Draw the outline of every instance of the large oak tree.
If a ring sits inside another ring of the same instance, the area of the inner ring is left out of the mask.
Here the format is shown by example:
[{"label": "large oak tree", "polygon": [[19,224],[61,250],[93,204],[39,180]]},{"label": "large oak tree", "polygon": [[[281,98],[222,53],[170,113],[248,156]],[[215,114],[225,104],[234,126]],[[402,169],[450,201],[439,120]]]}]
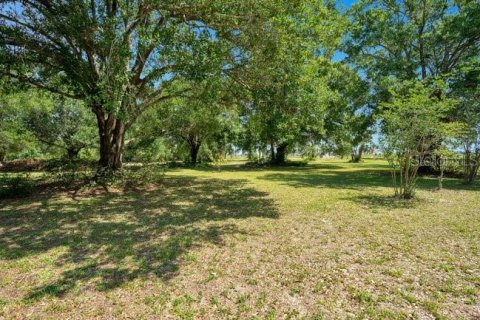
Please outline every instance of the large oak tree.
[{"label": "large oak tree", "polygon": [[189,0],[185,1],[129,0],[30,0],[22,1],[0,1],[0,75],[68,97],[82,100],[96,115],[99,134],[101,166],[113,170],[121,168],[125,133],[134,122],[145,110],[163,100],[185,93],[189,88],[175,89],[170,85],[180,77],[197,79],[213,70],[235,68],[243,62],[245,56],[242,46],[248,42],[243,35],[243,30],[248,29],[250,33],[261,16],[273,12],[268,8],[276,1],[243,1],[223,0],[219,1]]}]

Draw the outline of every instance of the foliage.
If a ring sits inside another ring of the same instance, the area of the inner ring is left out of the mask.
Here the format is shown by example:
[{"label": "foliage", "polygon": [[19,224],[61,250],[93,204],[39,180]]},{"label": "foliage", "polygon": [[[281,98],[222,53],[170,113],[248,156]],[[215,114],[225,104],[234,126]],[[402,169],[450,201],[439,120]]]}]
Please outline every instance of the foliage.
[{"label": "foliage", "polygon": [[328,84],[332,91],[331,95],[335,97],[330,100],[330,102],[325,119],[325,132],[322,138],[329,150],[342,157],[347,156],[351,156],[352,162],[359,162],[367,145],[372,139],[373,131],[375,104],[374,97],[370,91],[370,84],[364,79],[362,79],[358,73],[346,64],[337,62],[330,68],[326,70],[328,73]]},{"label": "foliage", "polygon": [[[480,3],[476,1],[414,0],[410,1],[368,0],[359,0],[347,12],[350,22],[349,34],[344,38],[344,48],[349,62],[370,82],[371,97],[369,102],[375,112],[382,103],[390,103],[392,98],[389,87],[400,81],[433,81],[439,78],[450,84],[468,61],[478,61],[480,50]],[[462,99],[462,86],[451,85],[446,95]],[[454,114],[454,107],[444,121],[456,121]]]},{"label": "foliage", "polygon": [[231,84],[228,79],[211,77],[204,81],[190,81],[184,80],[181,85],[190,88],[189,93],[159,104],[144,114],[132,128],[127,140],[127,151],[136,153],[133,158],[138,158],[146,153],[158,152],[155,161],[185,161],[194,165],[198,161],[211,161],[223,159],[231,149],[236,140],[240,126],[235,99],[226,92]]},{"label": "foliage", "polygon": [[[334,318],[403,319],[419,317],[469,318],[477,314],[480,225],[477,173],[480,167],[480,4],[478,0],[359,0],[343,13],[334,0],[1,0],[0,5],[0,160],[1,171],[21,171],[0,174],[0,198],[23,197],[41,189],[33,198],[0,201],[0,317],[21,318],[166,318]],[[380,140],[387,161],[361,158],[375,139],[376,125],[380,126]],[[439,167],[439,192],[429,192],[438,181],[417,173],[424,164]],[[463,176],[469,187],[443,175],[447,171],[458,171],[458,158],[464,158]],[[333,160],[308,162],[329,151],[352,161]],[[250,167],[238,159],[226,159],[229,154],[245,153],[257,164]],[[266,164],[284,164],[291,153],[304,159],[290,162],[289,167],[269,168]],[[393,175],[396,198],[389,197],[389,168]],[[23,157],[40,157],[44,161],[7,161]]]},{"label": "foliage", "polygon": [[189,154],[185,157],[190,164],[196,165],[198,158],[209,161],[218,160],[225,156],[228,151],[229,144],[234,142],[238,131],[239,121],[236,106],[234,101],[225,96],[224,88],[225,82],[212,80],[200,83],[196,82],[191,84],[193,94],[183,97],[176,98],[171,101],[160,106],[156,115],[159,119],[161,127],[164,131],[164,135],[178,146],[186,145]]},{"label": "foliage", "polygon": [[463,150],[464,156],[464,179],[465,183],[470,184],[475,180],[478,171],[480,167],[480,62],[474,59],[464,63],[459,71],[454,75],[453,79],[454,93],[460,103],[454,114],[455,119],[465,124],[465,126],[458,139],[460,146]]},{"label": "foliage", "polygon": [[[146,135],[146,133],[151,131],[142,126],[146,124],[143,118],[138,120],[138,125],[133,126],[127,137],[126,141],[125,156],[125,160],[129,162],[167,162],[175,159],[175,146],[166,138],[160,135]],[[148,112],[147,117],[151,114]]]},{"label": "foliage", "polygon": [[96,115],[99,134],[101,166],[116,170],[121,168],[125,133],[143,112],[160,101],[176,96],[189,89],[171,86],[178,78],[201,79],[211,72],[218,72],[227,65],[237,67],[242,63],[242,59],[237,59],[237,54],[243,55],[243,48],[253,40],[244,36],[244,31],[252,32],[259,23],[274,12],[274,6],[269,2],[223,0],[214,2],[190,1],[180,4],[176,1],[127,1],[123,0],[103,1],[57,1],[47,2],[35,0],[26,2],[3,1],[0,6],[0,56],[3,62],[0,68],[0,75],[68,97],[82,100]]},{"label": "foliage", "polygon": [[39,147],[32,133],[25,124],[24,119],[30,112],[34,106],[44,105],[44,100],[41,96],[28,92],[24,93],[12,91],[14,92],[1,91],[0,100],[0,162],[13,158],[22,158],[22,156],[33,157],[39,153]]},{"label": "foliage", "polygon": [[308,161],[312,161],[316,159],[318,155],[318,149],[316,145],[310,144],[311,145],[306,145],[301,148],[301,154],[303,159]]},{"label": "foliage", "polygon": [[251,155],[269,149],[271,163],[281,163],[285,161],[285,154],[296,143],[303,143],[317,139],[322,133],[327,104],[333,95],[328,86],[326,71],[331,67],[329,60],[343,33],[344,21],[333,8],[321,2],[306,1],[296,10],[289,10],[285,14],[275,17],[264,28],[269,37],[256,49],[257,54],[253,56],[241,80],[249,95],[244,105],[243,117],[245,122],[244,147]]},{"label": "foliage", "polygon": [[432,156],[431,151],[433,146],[437,145],[445,134],[448,127],[444,121],[447,114],[455,105],[456,101],[445,96],[443,84],[438,82],[433,86],[428,86],[420,82],[403,82],[390,90],[393,98],[391,103],[386,103],[382,105],[381,123],[383,135],[382,145],[384,153],[392,167],[395,192],[397,196],[407,199],[413,197],[418,170],[427,156]]},{"label": "foliage", "polygon": [[80,104],[73,100],[60,98],[55,100],[52,108],[34,108],[25,118],[26,127],[34,134],[35,138],[48,146],[64,150],[65,156],[68,160],[72,160],[78,157],[81,150],[85,148],[94,146],[96,135],[95,128],[92,126],[93,114]]},{"label": "foliage", "polygon": [[480,4],[476,1],[415,0],[411,1],[362,0],[355,3],[349,11],[351,22],[350,34],[346,39],[346,49],[350,59],[361,69],[365,71],[368,78],[377,80],[377,85],[389,77],[394,77],[401,81],[406,80],[425,79],[429,77],[438,77],[449,73],[456,69],[463,60],[478,54],[480,22]]},{"label": "foliage", "polygon": [[[229,154],[240,150],[248,153],[250,160],[283,164],[289,152],[300,152],[307,160],[327,151],[350,158],[352,162],[360,162],[363,153],[370,149],[376,123],[383,123],[384,141],[393,141],[400,137],[385,124],[396,122],[402,114],[411,113],[399,107],[396,121],[391,114],[402,99],[421,105],[436,97],[440,102],[455,99],[460,102],[438,116],[442,123],[465,123],[462,135],[457,137],[456,147],[461,144],[467,165],[465,165],[465,181],[474,181],[480,164],[478,90],[480,34],[480,6],[477,1],[413,0],[412,1],[361,0],[342,13],[332,1],[5,1],[0,4],[0,58],[5,62],[0,66],[2,96],[0,98],[0,161],[21,157],[59,157],[59,149],[74,159],[81,149],[89,159],[99,155],[102,173],[120,169],[124,160],[146,162],[186,161],[194,164],[199,161],[219,162]],[[429,153],[443,153],[456,148],[441,141],[445,132],[434,132],[438,137],[429,136]],[[421,80],[426,88],[424,93],[411,93],[407,87],[417,87],[412,83]],[[449,84],[449,87],[436,89],[438,78]],[[97,151],[89,147],[98,141]]]}]

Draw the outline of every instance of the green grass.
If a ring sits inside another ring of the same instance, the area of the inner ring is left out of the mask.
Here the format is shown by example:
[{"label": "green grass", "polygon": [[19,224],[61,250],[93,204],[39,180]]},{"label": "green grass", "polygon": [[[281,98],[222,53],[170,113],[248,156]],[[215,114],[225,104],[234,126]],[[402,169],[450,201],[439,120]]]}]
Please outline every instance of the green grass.
[{"label": "green grass", "polygon": [[416,200],[406,201],[393,199],[387,164],[380,160],[370,160],[357,164],[336,160],[322,160],[306,166],[250,168],[237,161],[217,167],[169,169],[160,186],[131,191],[113,191],[109,193],[71,192],[44,192],[20,199],[2,200],[0,207],[0,318],[91,318],[266,319],[474,319],[480,317],[480,186],[465,187],[456,179],[446,179],[444,191],[435,191],[436,179],[420,179]]}]

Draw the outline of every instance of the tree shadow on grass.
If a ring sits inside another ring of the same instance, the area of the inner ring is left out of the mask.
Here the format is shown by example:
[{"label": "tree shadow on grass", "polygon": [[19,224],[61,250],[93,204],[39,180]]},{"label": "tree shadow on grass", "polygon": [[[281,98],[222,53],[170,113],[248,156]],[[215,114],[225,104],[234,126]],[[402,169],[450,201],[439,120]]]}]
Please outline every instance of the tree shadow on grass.
[{"label": "tree shadow on grass", "polygon": [[[349,164],[345,162],[331,163],[314,163],[294,162],[290,162],[285,165],[256,164],[247,163],[223,164],[218,166],[212,165],[205,165],[193,167],[188,167],[188,169],[203,172],[245,172],[266,171],[283,172],[300,171],[298,172],[317,170],[334,170],[343,169]],[[168,171],[172,171],[184,169],[185,167],[180,166],[178,167],[170,167]]]},{"label": "tree shadow on grass", "polygon": [[27,205],[23,202],[14,202],[0,210],[0,254],[0,259],[15,260],[28,256],[35,256],[56,248],[66,252],[56,259],[54,267],[61,270],[61,276],[55,280],[31,290],[26,299],[37,299],[47,296],[61,296],[79,285],[92,284],[99,290],[110,290],[137,278],[158,277],[166,281],[177,274],[186,253],[198,246],[211,245],[222,246],[225,236],[245,233],[235,223],[236,219],[261,218],[276,218],[278,213],[274,204],[267,194],[247,186],[245,180],[233,180],[199,179],[180,177],[166,179],[160,188],[153,190],[100,195],[93,198],[83,198],[77,201],[57,198],[44,199],[35,205]]},{"label": "tree shadow on grass", "polygon": [[[391,173],[385,170],[374,170],[366,169],[364,170],[347,171],[335,170],[328,171],[292,172],[280,172],[271,174],[267,174],[260,178],[265,180],[272,181],[297,188],[308,187],[330,188],[339,189],[345,189],[363,191],[367,188],[383,187],[393,188]],[[460,179],[455,179],[449,178],[444,180],[443,185],[444,189],[453,190],[479,191],[478,183],[470,185],[463,184]],[[437,178],[433,177],[420,177],[417,181],[417,189],[422,190],[433,190],[437,188],[438,184]]]},{"label": "tree shadow on grass", "polygon": [[[478,180],[471,184],[467,184],[463,183],[462,179],[454,178],[445,178],[443,181],[443,189],[452,190],[476,191],[480,191],[480,181]],[[430,176],[426,176],[418,179],[417,184],[418,189],[430,190],[434,190],[438,188],[438,177]]]},{"label": "tree shadow on grass", "polygon": [[356,197],[345,199],[348,200],[353,201],[369,209],[375,210],[382,209],[392,210],[395,209],[413,209],[417,207],[422,203],[422,199],[415,198],[413,199],[403,199],[396,197],[392,195],[387,195],[365,194],[367,195],[354,196]]},{"label": "tree shadow on grass", "polygon": [[301,172],[297,173],[282,173],[268,174],[260,178],[261,179],[278,182],[290,186],[298,188],[305,187],[335,188],[344,189],[362,190],[368,187],[383,187],[391,185],[390,176],[388,172],[365,170],[359,170],[357,171],[349,172],[341,171],[319,172],[313,172],[305,173]]}]

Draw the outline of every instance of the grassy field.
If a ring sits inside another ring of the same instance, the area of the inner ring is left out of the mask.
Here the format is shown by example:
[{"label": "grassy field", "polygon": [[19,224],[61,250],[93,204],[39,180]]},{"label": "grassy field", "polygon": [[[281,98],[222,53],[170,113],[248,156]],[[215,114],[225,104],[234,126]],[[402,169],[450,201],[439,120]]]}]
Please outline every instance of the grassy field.
[{"label": "grassy field", "polygon": [[446,180],[444,191],[434,191],[436,180],[422,178],[416,200],[408,202],[393,199],[387,165],[379,160],[370,160],[356,165],[337,160],[322,160],[303,167],[269,168],[249,168],[234,162],[212,169],[170,169],[161,186],[132,191],[93,194],[60,192],[41,193],[22,199],[1,201],[0,210],[0,319],[326,319],[480,319],[480,185],[467,188],[456,180]]}]

